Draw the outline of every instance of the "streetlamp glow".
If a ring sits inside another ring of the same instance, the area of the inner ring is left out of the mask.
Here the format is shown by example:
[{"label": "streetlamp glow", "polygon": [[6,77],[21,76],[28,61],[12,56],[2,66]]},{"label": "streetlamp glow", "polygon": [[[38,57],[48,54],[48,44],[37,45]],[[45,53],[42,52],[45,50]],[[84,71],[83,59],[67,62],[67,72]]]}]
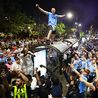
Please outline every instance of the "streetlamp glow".
[{"label": "streetlamp glow", "polygon": [[67,18],[70,19],[72,19],[73,18],[73,14],[70,12],[67,13]]},{"label": "streetlamp glow", "polygon": [[32,27],[28,26],[28,30],[29,29]]},{"label": "streetlamp glow", "polygon": [[77,21],[76,23],[75,21],[75,25],[78,25]]},{"label": "streetlamp glow", "polygon": [[81,24],[77,25],[80,27],[83,25]]}]

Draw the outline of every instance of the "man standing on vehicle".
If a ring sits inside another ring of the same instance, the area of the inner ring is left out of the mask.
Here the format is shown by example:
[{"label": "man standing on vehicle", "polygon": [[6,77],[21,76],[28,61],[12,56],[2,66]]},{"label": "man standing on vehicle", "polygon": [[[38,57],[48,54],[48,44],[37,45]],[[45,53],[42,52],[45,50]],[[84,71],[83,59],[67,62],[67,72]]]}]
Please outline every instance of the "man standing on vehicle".
[{"label": "man standing on vehicle", "polygon": [[[58,17],[61,18],[65,17],[65,13],[64,15],[57,15],[56,13],[56,9],[55,8],[51,8],[51,12],[46,11],[43,9],[37,4],[36,3],[36,7],[42,12],[47,15],[48,15],[48,21],[49,31],[47,37],[47,41],[50,42],[50,36],[51,38],[51,42],[53,42],[55,37],[56,28],[57,24],[57,19]],[[51,35],[52,35],[52,36],[51,37]]]}]

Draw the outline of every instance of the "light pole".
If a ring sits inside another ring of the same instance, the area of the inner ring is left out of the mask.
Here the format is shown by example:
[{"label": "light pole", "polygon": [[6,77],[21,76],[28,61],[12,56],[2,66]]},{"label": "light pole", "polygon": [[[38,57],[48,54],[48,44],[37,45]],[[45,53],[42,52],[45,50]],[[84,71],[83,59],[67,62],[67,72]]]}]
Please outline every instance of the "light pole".
[{"label": "light pole", "polygon": [[80,39],[80,33],[82,25],[81,23],[75,22],[76,34],[77,39]]},{"label": "light pole", "polygon": [[77,22],[75,22],[75,26],[77,30],[78,29],[79,31],[80,27],[82,27],[82,24]]},{"label": "light pole", "polygon": [[75,22],[75,25],[78,25],[78,22]]},{"label": "light pole", "polygon": [[78,23],[78,27],[81,27],[82,26],[81,22],[79,25]]}]

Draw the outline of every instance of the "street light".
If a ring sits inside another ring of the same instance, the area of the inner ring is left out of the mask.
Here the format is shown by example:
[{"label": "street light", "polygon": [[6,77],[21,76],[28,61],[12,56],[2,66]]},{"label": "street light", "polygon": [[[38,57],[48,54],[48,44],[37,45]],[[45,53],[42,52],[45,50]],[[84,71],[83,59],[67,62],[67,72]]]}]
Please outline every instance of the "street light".
[{"label": "street light", "polygon": [[75,25],[78,25],[78,22],[75,22]]},{"label": "street light", "polygon": [[74,18],[73,17],[73,16],[72,12],[68,12],[67,14],[67,18],[70,19]]},{"label": "street light", "polygon": [[31,28],[29,25],[28,27],[29,31]]},{"label": "street light", "polygon": [[78,27],[82,27],[82,24],[77,22],[75,22],[75,26]]},{"label": "street light", "polygon": [[36,23],[34,23],[34,26],[36,26]]},{"label": "street light", "polygon": [[78,24],[79,27],[83,26],[81,25],[83,24]]}]

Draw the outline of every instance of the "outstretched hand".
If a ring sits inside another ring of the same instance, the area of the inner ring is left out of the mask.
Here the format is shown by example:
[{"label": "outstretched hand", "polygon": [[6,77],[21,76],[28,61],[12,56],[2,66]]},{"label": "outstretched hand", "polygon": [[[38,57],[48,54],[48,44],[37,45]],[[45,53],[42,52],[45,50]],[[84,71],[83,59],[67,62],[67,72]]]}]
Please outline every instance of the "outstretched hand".
[{"label": "outstretched hand", "polygon": [[39,4],[36,4],[36,7],[39,7]]},{"label": "outstretched hand", "polygon": [[40,67],[45,67],[42,65],[40,65]]},{"label": "outstretched hand", "polygon": [[81,76],[79,79],[82,83],[84,80]]},{"label": "outstretched hand", "polygon": [[69,64],[70,67],[73,68],[74,68],[74,65],[73,64]]}]

